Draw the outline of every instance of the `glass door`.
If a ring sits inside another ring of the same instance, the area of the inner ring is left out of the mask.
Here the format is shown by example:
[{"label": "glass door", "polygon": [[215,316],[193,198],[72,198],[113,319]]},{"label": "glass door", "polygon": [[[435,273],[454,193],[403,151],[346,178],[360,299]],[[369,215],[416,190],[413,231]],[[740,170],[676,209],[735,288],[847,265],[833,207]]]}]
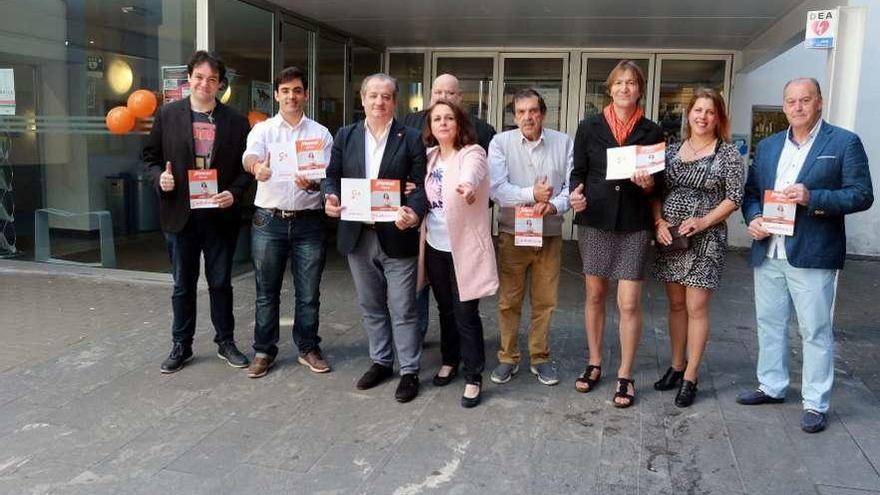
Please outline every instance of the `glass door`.
[{"label": "glass door", "polygon": [[649,116],[652,109],[654,56],[648,54],[626,53],[582,53],[582,82],[581,105],[579,109],[579,120],[602,111],[611,101],[606,83],[609,73],[621,60],[628,59],[634,61],[641,69],[646,79],[646,94],[642,95],[641,104],[644,111]]},{"label": "glass door", "polygon": [[569,53],[503,53],[500,60],[502,85],[499,97],[501,104],[497,110],[497,121],[502,123],[500,132],[516,128],[513,117],[513,95],[521,89],[532,88],[542,96],[547,106],[547,111],[544,123],[545,127],[565,132],[565,120],[567,109],[568,63]]},{"label": "glass door", "polygon": [[679,142],[685,120],[683,114],[696,88],[707,87],[720,91],[729,107],[729,84],[732,58],[728,55],[706,55],[662,54],[657,56],[657,61],[655,65],[654,112],[655,120],[660,124],[669,143]]},{"label": "glass door", "polygon": [[462,106],[473,116],[494,124],[492,117],[493,102],[497,68],[497,58],[494,53],[450,53],[434,52],[433,57],[433,65],[432,80],[441,74],[447,73],[455,76],[459,81],[462,94]]}]

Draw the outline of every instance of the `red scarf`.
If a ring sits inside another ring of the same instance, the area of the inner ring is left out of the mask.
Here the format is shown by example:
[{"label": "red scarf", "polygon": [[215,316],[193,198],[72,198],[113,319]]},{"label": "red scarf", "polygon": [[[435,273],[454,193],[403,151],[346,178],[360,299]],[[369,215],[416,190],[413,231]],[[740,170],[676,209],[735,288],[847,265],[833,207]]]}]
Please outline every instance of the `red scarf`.
[{"label": "red scarf", "polygon": [[632,114],[627,122],[623,123],[619,121],[612,107],[612,104],[608,104],[603,110],[604,117],[609,126],[618,145],[623,146],[626,140],[631,133],[638,121],[643,117],[644,113],[641,107],[637,107],[636,111]]}]

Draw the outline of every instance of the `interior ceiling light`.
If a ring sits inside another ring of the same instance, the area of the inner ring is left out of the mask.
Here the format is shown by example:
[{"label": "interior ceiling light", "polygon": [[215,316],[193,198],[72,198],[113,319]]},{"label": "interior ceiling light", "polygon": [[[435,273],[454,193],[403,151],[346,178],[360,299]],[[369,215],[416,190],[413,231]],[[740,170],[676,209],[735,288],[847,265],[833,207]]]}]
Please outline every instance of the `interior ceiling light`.
[{"label": "interior ceiling light", "polygon": [[147,10],[142,7],[131,5],[126,6],[122,6],[121,9],[122,12],[128,14],[133,14],[143,16],[147,14]]}]

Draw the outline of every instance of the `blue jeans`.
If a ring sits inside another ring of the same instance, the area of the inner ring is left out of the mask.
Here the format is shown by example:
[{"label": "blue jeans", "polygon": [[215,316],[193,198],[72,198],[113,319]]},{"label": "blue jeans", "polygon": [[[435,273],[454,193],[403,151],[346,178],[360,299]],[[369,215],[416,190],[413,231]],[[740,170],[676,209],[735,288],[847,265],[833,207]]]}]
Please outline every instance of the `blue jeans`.
[{"label": "blue jeans", "polygon": [[251,246],[256,283],[256,298],[254,350],[274,358],[278,351],[279,332],[280,294],[285,270],[289,259],[295,294],[295,308],[292,332],[293,340],[301,355],[319,349],[320,339],[318,335],[320,298],[320,284],[326,258],[325,233],[322,212],[307,217],[292,219],[282,219],[274,216],[267,210],[258,208],[253,217]]},{"label": "blue jeans", "polygon": [[802,385],[803,408],[827,412],[834,374],[833,362],[834,358],[832,323],[832,312],[835,292],[836,270],[795,268],[787,260],[767,259],[754,270],[754,278],[759,348],[757,375],[761,390],[768,395],[779,398],[784,397],[789,384],[788,349],[788,325],[793,305],[797,317],[803,348]]},{"label": "blue jeans", "polygon": [[215,329],[215,343],[234,342],[233,292],[231,282],[232,263],[239,230],[238,222],[232,225],[215,221],[209,217],[211,212],[193,211],[187,223],[179,233],[165,233],[166,245],[171,263],[174,286],[172,297],[173,320],[172,327],[172,340],[188,346],[192,344],[196,326],[196,313],[197,285],[200,272],[200,255],[204,252],[205,264],[205,275],[209,288],[211,320]]}]

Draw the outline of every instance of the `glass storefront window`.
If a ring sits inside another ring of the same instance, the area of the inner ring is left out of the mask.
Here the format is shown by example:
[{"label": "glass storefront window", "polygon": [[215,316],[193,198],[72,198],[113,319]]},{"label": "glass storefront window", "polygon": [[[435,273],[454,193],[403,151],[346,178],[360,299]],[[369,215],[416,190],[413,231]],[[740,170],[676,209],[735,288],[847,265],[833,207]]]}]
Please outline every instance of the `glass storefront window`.
[{"label": "glass storefront window", "polygon": [[[417,52],[413,53],[391,53],[389,61],[389,74],[397,79],[400,91],[397,101],[397,116],[401,118],[409,113],[419,111],[424,108],[424,92],[423,88],[424,70],[424,53]],[[353,84],[360,85],[359,81]]]},{"label": "glass storefront window", "polygon": [[382,71],[382,54],[372,48],[356,45],[352,45],[352,71],[350,81],[350,85],[352,97],[352,114],[350,122],[354,122],[365,119],[365,113],[361,103],[360,92],[360,86],[362,81],[368,76]]},{"label": "glass storefront window", "polygon": [[[0,91],[12,95],[12,103],[0,107],[0,255],[29,260],[89,263],[126,269],[168,271],[168,260],[158,223],[158,204],[151,182],[142,176],[140,157],[151,119],[140,119],[132,132],[111,136],[104,123],[106,113],[115,106],[123,106],[133,91],[143,89],[162,96],[162,67],[186,65],[195,48],[195,1],[141,0],[132,5],[105,0],[86,0],[77,2],[21,2],[4,14],[11,17],[0,32]],[[101,244],[102,229],[109,242]]]},{"label": "glass storefront window", "polygon": [[437,57],[437,64],[436,75],[447,73],[454,75],[459,81],[462,94],[462,104],[472,116],[487,120],[491,106],[491,99],[494,92],[494,57],[445,57]]},{"label": "glass storefront window", "polygon": [[285,22],[282,26],[282,36],[283,68],[295,66],[308,73],[310,69],[311,49],[311,32],[299,26]]},{"label": "glass storefront window", "polygon": [[344,125],[346,85],[345,77],[346,55],[346,44],[321,36],[318,43],[317,60],[317,121],[326,127],[334,136],[338,129]]},{"label": "glass storefront window", "polygon": [[221,94],[221,101],[231,106],[244,115],[252,111],[260,112],[269,116],[273,115],[275,106],[272,87],[272,32],[273,16],[271,12],[237,0],[216,0],[215,5],[215,51],[221,55],[227,67],[227,77],[230,85]]},{"label": "glass storefront window", "polygon": [[537,91],[543,98],[547,107],[547,111],[543,125],[548,128],[558,130],[562,129],[563,121],[565,77],[567,70],[567,62],[562,58],[507,58],[503,59],[503,79],[504,83],[503,98],[503,121],[502,130],[508,130],[516,127],[513,116],[513,94],[522,89],[531,88]]},{"label": "glass storefront window", "polygon": [[657,121],[663,129],[668,143],[672,143],[680,140],[683,123],[683,114],[695,90],[701,87],[706,87],[714,89],[724,95],[725,82],[726,60],[698,60],[660,59],[660,76]]}]

